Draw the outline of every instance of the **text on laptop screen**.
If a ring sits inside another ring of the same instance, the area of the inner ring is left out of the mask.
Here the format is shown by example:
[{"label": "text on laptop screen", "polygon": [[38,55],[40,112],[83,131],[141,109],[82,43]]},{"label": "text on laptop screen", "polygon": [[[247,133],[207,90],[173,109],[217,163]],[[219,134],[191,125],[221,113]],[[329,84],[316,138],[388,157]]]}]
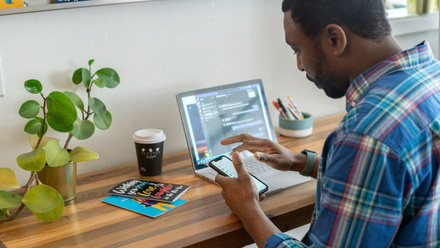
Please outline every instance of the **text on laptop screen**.
[{"label": "text on laptop screen", "polygon": [[265,138],[273,140],[272,131],[267,129],[270,128],[268,113],[266,111],[262,89],[260,84],[251,84],[232,88],[186,96],[182,97],[182,103],[187,122],[189,134],[193,146],[195,158],[197,165],[204,164],[213,159],[221,155],[229,154],[232,150],[233,146],[224,146],[220,144],[221,140],[228,137],[243,133],[247,133],[256,137]]}]

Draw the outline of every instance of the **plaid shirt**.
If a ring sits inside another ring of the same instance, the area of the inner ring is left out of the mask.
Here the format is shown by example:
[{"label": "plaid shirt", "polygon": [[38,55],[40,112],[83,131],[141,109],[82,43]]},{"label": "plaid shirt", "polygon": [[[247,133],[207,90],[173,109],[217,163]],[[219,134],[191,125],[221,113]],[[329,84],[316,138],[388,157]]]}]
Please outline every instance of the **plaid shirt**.
[{"label": "plaid shirt", "polygon": [[306,245],[284,234],[273,234],[266,243],[266,247],[304,247],[308,246],[327,247],[440,247],[440,173],[439,169],[440,157],[440,62],[434,59],[428,43],[424,42],[415,47],[378,64],[358,76],[351,84],[346,94],[347,114],[325,142],[317,180],[317,199]]}]

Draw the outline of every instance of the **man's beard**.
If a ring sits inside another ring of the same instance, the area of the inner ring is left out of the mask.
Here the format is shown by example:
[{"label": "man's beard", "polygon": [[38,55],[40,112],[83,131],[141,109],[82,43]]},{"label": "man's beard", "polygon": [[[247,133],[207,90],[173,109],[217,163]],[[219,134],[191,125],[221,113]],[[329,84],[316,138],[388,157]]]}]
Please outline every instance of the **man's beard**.
[{"label": "man's beard", "polygon": [[324,89],[325,94],[331,98],[337,99],[345,96],[347,90],[350,84],[350,81],[343,82],[330,75],[325,75],[323,70],[325,61],[326,63],[326,58],[321,48],[318,52],[319,54],[319,58],[317,63],[315,67],[316,69],[316,74],[315,78],[310,77],[308,74],[306,75],[307,79],[314,83],[318,89]]}]

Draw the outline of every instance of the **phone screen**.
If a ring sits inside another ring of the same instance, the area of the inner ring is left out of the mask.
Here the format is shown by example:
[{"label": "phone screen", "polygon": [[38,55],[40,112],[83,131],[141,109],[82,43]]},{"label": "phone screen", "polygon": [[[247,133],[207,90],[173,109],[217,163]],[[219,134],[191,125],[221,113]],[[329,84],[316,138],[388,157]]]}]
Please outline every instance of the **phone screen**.
[{"label": "phone screen", "polygon": [[[237,178],[238,176],[236,172],[235,168],[231,159],[225,156],[222,156],[216,159],[215,159],[209,163],[211,167],[219,173],[225,176],[227,176]],[[259,194],[261,194],[268,190],[268,186],[258,179],[252,175],[251,176],[251,177],[257,187]]]}]

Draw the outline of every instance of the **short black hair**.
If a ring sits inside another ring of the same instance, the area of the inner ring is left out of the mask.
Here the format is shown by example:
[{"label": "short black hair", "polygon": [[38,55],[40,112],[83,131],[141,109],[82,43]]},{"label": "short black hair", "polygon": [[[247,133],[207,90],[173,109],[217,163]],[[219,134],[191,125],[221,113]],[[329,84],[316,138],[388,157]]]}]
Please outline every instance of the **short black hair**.
[{"label": "short black hair", "polygon": [[303,31],[308,37],[313,38],[317,36],[328,24],[336,24],[342,26],[346,26],[351,32],[364,38],[380,41],[391,33],[391,27],[386,16],[383,0],[284,0],[282,4],[282,12],[291,11],[291,16],[293,21],[299,24]]}]

